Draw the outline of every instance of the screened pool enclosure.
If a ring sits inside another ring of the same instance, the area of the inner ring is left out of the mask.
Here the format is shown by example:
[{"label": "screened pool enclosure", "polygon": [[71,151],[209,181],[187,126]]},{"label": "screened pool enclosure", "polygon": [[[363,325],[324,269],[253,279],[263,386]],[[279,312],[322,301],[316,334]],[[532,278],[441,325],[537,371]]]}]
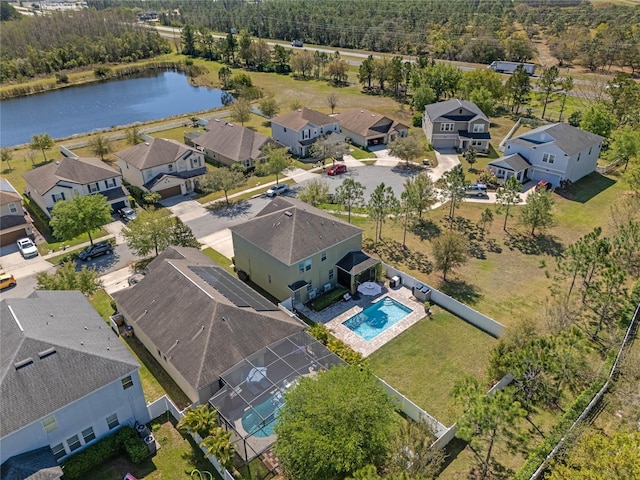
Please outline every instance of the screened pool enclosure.
[{"label": "screened pool enclosure", "polygon": [[288,389],[296,385],[301,376],[310,376],[345,362],[312,337],[305,332],[299,332],[264,348],[234,366],[221,376],[223,387],[208,402],[218,410],[220,423],[223,427],[232,432],[231,440],[237,453],[247,463],[270,447],[275,441],[274,428],[278,412],[284,404],[284,395]]}]

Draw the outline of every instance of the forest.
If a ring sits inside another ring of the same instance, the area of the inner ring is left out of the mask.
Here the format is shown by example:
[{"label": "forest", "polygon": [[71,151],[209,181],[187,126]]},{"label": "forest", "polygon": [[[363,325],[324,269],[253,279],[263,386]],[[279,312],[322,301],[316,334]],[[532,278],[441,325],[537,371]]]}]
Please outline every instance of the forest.
[{"label": "forest", "polygon": [[559,64],[577,64],[594,71],[614,67],[628,68],[635,72],[640,66],[640,8],[604,3],[595,5],[583,0],[550,1],[546,0],[452,0],[444,2],[437,0],[380,0],[375,2],[364,0],[273,0],[256,2],[243,0],[155,1],[89,0],[90,5],[98,9],[119,5],[133,8],[162,10],[161,22],[166,25],[181,26],[187,24],[220,32],[247,30],[251,36],[292,41],[296,38],[314,44],[401,54],[427,54],[433,58],[478,63],[489,63],[495,60],[525,61],[537,59],[534,40],[541,40],[549,45]]},{"label": "forest", "polygon": [[170,45],[157,32],[134,25],[136,16],[131,11],[119,10],[98,11],[89,9],[84,11],[69,12],[47,16],[17,17],[3,21],[0,46],[0,82],[22,81],[40,74],[48,74],[83,66],[113,62],[132,62],[170,52]]}]

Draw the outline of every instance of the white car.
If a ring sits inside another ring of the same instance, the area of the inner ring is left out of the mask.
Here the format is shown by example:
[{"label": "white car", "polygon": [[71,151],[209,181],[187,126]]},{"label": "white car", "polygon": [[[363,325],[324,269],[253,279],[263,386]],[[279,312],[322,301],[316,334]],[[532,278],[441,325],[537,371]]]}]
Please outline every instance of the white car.
[{"label": "white car", "polygon": [[286,184],[277,184],[279,185],[274,185],[274,186],[267,190],[266,195],[270,197],[274,197],[278,195],[281,195],[289,191],[289,186]]},{"label": "white car", "polygon": [[17,241],[17,245],[22,255],[25,259],[28,258],[38,256],[38,250],[34,243],[28,238],[22,238]]}]

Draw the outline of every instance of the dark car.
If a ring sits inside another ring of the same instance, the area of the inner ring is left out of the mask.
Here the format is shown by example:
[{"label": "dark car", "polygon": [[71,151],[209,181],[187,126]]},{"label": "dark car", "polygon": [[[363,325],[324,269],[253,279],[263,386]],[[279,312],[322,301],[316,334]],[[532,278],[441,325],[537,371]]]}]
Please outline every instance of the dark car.
[{"label": "dark car", "polygon": [[553,186],[550,182],[544,181],[539,181],[536,186],[535,189],[538,190],[551,190]]},{"label": "dark car", "polygon": [[346,172],[347,168],[345,164],[336,164],[328,169],[327,171],[328,175],[335,175]]},{"label": "dark car", "polygon": [[89,261],[96,257],[107,254],[111,254],[113,250],[113,245],[108,241],[99,242],[88,247],[81,252],[78,256],[79,259],[85,261]]}]

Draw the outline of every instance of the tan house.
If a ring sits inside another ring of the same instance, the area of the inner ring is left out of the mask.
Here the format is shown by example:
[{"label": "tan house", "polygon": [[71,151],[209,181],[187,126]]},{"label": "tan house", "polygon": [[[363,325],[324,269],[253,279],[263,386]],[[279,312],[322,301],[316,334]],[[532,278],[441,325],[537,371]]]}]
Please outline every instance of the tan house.
[{"label": "tan house", "polygon": [[398,137],[405,137],[408,133],[408,126],[380,114],[364,109],[356,109],[358,108],[345,111],[335,115],[334,118],[338,120],[340,124],[341,131],[345,137],[349,138],[351,142],[362,147],[368,147],[378,145],[384,145]]},{"label": "tan house", "polygon": [[0,246],[5,246],[14,243],[20,238],[29,237],[33,234],[30,217],[25,212],[22,206],[22,197],[7,179],[0,178]]},{"label": "tan house", "polygon": [[191,132],[185,133],[185,143],[190,146],[204,153],[207,158],[230,167],[236,164],[240,164],[249,169],[253,168],[264,159],[265,147],[278,144],[270,138],[245,127],[218,119],[209,122],[205,133],[197,132]]},{"label": "tan house", "polygon": [[340,130],[338,121],[334,118],[325,114],[305,107],[297,110],[292,111],[271,119],[272,138],[276,141],[288,147],[293,154],[305,157],[310,154],[310,147],[318,138]]},{"label": "tan house", "polygon": [[477,105],[468,101],[455,99],[445,101],[427,105],[423,117],[423,129],[427,139],[435,149],[456,149],[465,151],[472,147],[478,152],[488,153],[491,136],[489,132],[490,121]]},{"label": "tan house", "polygon": [[134,146],[115,154],[118,159],[118,166],[125,181],[145,191],[156,192],[165,198],[193,192],[206,172],[204,154],[177,141],[157,138]]},{"label": "tan house", "polygon": [[279,197],[270,202],[253,220],[231,227],[235,263],[239,276],[246,276],[281,302],[292,297],[294,305],[308,301],[340,284],[354,291],[358,283],[375,278],[375,266],[380,262],[361,252],[362,230],[331,215],[296,199]]},{"label": "tan house", "polygon": [[107,198],[107,203],[115,210],[130,206],[128,197],[129,193],[122,185],[122,175],[116,170],[100,160],[92,157],[83,158],[69,157],[64,158],[26,172],[22,175],[26,182],[25,193],[50,217],[52,208],[57,201],[71,199],[75,195],[83,196],[94,194],[101,194]]},{"label": "tan house", "polygon": [[304,324],[253,290],[196,249],[170,246],[148,265],[149,271],[139,283],[113,294],[119,312],[123,314],[126,324],[134,328],[134,333],[192,402],[204,403],[222,387],[221,375],[236,364],[269,345],[304,330]]}]

